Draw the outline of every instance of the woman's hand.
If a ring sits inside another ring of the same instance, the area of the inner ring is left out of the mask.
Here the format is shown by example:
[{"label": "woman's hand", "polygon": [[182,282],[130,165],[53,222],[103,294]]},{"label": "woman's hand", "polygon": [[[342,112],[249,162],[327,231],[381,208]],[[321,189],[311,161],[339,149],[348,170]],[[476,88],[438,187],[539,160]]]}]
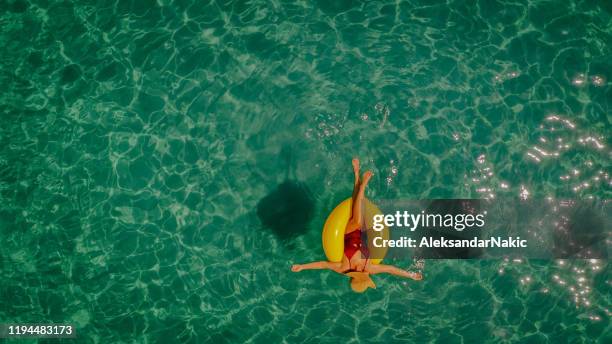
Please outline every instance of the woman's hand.
[{"label": "woman's hand", "polygon": [[419,281],[423,279],[423,275],[420,273],[416,272],[412,272],[411,274],[411,278],[414,280]]},{"label": "woman's hand", "polygon": [[293,266],[292,264],[291,270],[294,272],[300,272],[302,270],[302,266],[299,264],[294,264]]}]

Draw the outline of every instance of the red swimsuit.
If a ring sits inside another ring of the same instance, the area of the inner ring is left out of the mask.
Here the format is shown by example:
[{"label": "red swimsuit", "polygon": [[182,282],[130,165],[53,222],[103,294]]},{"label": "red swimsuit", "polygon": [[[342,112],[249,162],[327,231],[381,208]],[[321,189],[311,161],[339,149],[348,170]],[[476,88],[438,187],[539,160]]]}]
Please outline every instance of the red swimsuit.
[{"label": "red swimsuit", "polygon": [[356,230],[344,235],[344,253],[347,257],[350,260],[357,251],[362,251],[363,258],[367,258],[369,254],[367,247],[367,245],[362,245],[361,230]]}]

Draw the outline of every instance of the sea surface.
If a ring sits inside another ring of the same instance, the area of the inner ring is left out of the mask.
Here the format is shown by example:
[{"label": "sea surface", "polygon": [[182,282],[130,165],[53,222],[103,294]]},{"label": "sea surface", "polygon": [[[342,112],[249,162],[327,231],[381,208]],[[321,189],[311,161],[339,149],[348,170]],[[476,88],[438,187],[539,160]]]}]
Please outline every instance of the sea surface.
[{"label": "sea surface", "polygon": [[40,340],[44,343],[571,343],[611,343],[612,273],[607,260],[440,260],[388,262],[409,269],[422,269],[423,282],[376,275],[377,290],[353,294],[344,276],[323,271],[290,272],[291,264],[324,259],[319,235],[327,214],[352,191],[351,158],[356,157],[375,174],[366,194],[373,201],[384,199],[499,198],[526,200],[611,198],[611,168],[612,50],[612,1],[196,1],[84,1],[4,0],[0,8],[0,323],[74,323],[78,340]]}]

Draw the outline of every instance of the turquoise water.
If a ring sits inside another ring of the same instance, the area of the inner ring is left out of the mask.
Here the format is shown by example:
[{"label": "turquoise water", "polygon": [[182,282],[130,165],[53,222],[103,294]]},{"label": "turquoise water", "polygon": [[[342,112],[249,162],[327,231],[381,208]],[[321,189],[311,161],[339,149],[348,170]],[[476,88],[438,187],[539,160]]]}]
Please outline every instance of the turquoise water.
[{"label": "turquoise water", "polygon": [[[423,282],[404,281],[390,276],[375,276],[378,289],[354,295],[343,276],[327,272],[290,273],[291,263],[323,259],[319,233],[328,212],[351,192],[351,157],[360,156],[363,167],[376,173],[367,193],[371,199],[486,198],[611,198],[610,144],[612,8],[606,1],[456,1],[338,2],[236,1],[92,1],[68,2],[11,0],[0,3],[1,80],[0,163],[0,322],[75,322],[79,339],[64,342],[231,343],[346,343],[392,341],[410,343],[610,343],[611,271],[606,261],[426,261]],[[407,269],[414,262],[400,261],[394,263]]]}]

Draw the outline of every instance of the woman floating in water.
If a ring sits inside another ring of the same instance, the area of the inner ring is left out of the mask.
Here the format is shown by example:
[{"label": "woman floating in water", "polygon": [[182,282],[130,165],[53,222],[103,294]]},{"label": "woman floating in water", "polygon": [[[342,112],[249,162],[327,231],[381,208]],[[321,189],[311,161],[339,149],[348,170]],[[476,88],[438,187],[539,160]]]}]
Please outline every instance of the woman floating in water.
[{"label": "woman floating in water", "polygon": [[316,269],[328,269],[350,277],[351,288],[356,292],[363,292],[369,287],[374,288],[376,287],[369,275],[374,274],[387,273],[416,280],[421,280],[423,276],[419,273],[406,271],[391,265],[373,264],[369,261],[369,254],[367,244],[362,242],[362,231],[365,231],[364,224],[364,217],[362,214],[365,190],[366,186],[373,174],[371,171],[366,171],[360,181],[359,174],[359,159],[353,159],[353,167],[355,179],[352,197],[352,212],[351,217],[346,227],[344,237],[344,254],[341,262],[320,261],[304,264],[297,264],[292,266],[292,272],[298,272],[303,270]]}]

